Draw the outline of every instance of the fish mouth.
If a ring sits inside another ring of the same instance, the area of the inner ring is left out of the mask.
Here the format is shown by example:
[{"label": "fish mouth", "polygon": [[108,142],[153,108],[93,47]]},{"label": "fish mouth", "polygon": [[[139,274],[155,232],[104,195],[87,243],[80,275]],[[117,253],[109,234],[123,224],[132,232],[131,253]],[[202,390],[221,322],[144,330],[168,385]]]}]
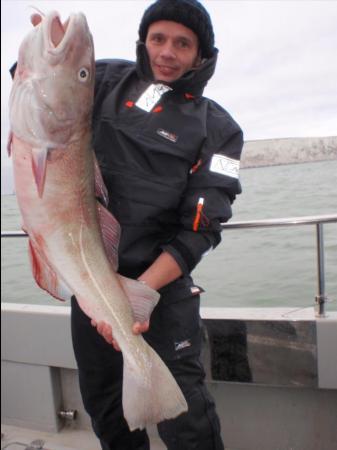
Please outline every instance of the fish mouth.
[{"label": "fish mouth", "polygon": [[86,19],[83,13],[70,14],[69,18],[63,23],[62,22],[59,14],[57,11],[53,11],[48,15],[44,31],[46,46],[48,53],[56,56],[64,52],[72,39],[77,34],[79,29],[85,29],[89,34],[89,30]]}]

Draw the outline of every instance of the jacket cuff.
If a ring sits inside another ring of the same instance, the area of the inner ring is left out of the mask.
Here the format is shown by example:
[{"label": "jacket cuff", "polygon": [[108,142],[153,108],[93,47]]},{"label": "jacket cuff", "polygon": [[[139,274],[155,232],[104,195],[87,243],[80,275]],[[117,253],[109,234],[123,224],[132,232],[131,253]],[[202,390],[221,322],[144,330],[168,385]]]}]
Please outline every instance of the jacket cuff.
[{"label": "jacket cuff", "polygon": [[184,275],[191,273],[192,271],[200,261],[203,255],[211,249],[216,247],[221,240],[220,233],[200,233],[184,230],[170,243],[161,248],[171,254],[179,265]]},{"label": "jacket cuff", "polygon": [[184,276],[189,274],[191,270],[187,264],[186,264],[185,260],[180,253],[174,246],[170,245],[162,246],[162,250],[169,253],[175,260],[179,266]]}]

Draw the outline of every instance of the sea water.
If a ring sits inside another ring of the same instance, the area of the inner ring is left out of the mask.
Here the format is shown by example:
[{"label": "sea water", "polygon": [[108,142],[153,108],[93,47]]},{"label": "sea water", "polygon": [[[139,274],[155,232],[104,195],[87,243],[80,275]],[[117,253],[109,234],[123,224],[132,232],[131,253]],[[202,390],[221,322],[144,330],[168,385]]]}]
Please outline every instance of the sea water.
[{"label": "sea water", "polygon": [[[192,274],[196,284],[203,287],[202,306],[247,307],[265,306],[270,307],[290,306],[296,308],[304,308],[313,306],[318,292],[316,250],[316,225],[288,226],[287,227],[233,230],[225,229],[222,233],[222,241],[217,248],[204,257]],[[240,177],[243,190],[233,205],[233,221],[237,221],[320,215],[327,214],[337,214],[337,160],[329,161],[245,169],[241,171]],[[2,301],[21,303],[48,304],[65,304],[55,300],[36,286],[31,274],[26,238],[1,238],[1,273]],[[329,299],[326,310],[337,310],[337,223],[324,225],[325,269],[326,293]],[[21,220],[15,196],[2,196],[1,212],[2,218],[2,230],[21,230]]]}]

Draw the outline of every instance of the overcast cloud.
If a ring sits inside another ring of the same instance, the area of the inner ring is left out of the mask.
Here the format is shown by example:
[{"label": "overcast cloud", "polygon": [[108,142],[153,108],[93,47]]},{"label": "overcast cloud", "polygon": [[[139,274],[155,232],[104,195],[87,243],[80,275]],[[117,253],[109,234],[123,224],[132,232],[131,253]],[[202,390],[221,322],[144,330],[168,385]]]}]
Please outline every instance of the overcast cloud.
[{"label": "overcast cloud", "polygon": [[[243,128],[246,140],[273,138],[337,135],[337,1],[252,1],[204,0],[203,4],[209,11],[213,21],[217,46],[220,51],[216,72],[203,93],[226,108]],[[138,27],[143,11],[152,1],[135,0],[73,1],[53,0],[1,0],[1,35],[1,107],[2,119],[1,142],[2,159],[6,166],[8,161],[4,151],[8,132],[8,99],[11,81],[7,70],[16,59],[19,45],[31,27],[29,17],[33,11],[30,4],[44,12],[57,9],[65,21],[70,12],[83,11],[87,17],[94,39],[97,58],[111,57],[134,59]]]}]

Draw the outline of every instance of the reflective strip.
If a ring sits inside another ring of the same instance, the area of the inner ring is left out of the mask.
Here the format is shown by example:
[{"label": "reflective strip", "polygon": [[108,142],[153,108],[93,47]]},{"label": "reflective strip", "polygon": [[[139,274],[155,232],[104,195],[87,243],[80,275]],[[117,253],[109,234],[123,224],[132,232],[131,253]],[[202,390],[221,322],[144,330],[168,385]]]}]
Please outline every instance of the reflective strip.
[{"label": "reflective strip", "polygon": [[147,112],[150,112],[157,103],[161,99],[162,95],[173,89],[163,84],[157,83],[159,84],[151,84],[140,97],[136,103],[136,106],[142,109]]},{"label": "reflective strip", "polygon": [[210,171],[234,178],[239,178],[239,173],[240,161],[235,159],[230,158],[219,154],[214,154],[212,158],[210,167]]}]

